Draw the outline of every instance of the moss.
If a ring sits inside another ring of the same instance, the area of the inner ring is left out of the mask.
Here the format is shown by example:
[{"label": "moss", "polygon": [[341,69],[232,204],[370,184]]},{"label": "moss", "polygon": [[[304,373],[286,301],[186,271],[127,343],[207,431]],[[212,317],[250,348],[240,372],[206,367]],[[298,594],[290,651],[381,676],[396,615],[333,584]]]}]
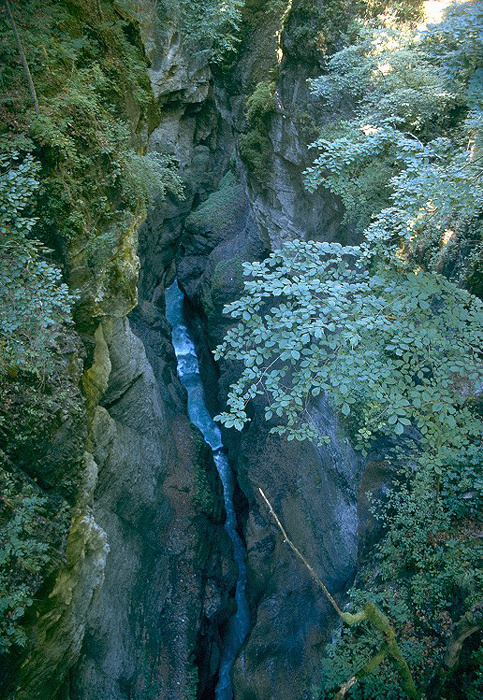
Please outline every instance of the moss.
[{"label": "moss", "polygon": [[98,404],[107,387],[111,368],[111,364],[108,347],[104,337],[102,325],[101,323],[95,331],[94,338],[95,343],[93,363],[90,368],[85,371],[83,378],[83,386],[86,398],[88,413],[91,413]]},{"label": "moss", "polygon": [[240,154],[251,175],[255,178],[258,184],[263,187],[270,180],[272,157],[272,147],[269,134],[271,119],[276,110],[275,90],[276,86],[274,82],[260,82],[248,98],[246,104],[246,116],[248,124],[248,131],[240,136]]},{"label": "moss", "polygon": [[233,173],[230,170],[222,179],[217,190],[204,202],[194,211],[190,214],[186,222],[186,230],[195,236],[210,231],[216,235],[221,234],[228,228],[235,218],[240,202],[243,198],[243,189]]},{"label": "moss", "polygon": [[[215,268],[211,280],[211,293],[215,303],[224,304],[226,298],[227,276],[228,278],[228,286],[234,290],[243,290],[243,275],[242,260],[238,258],[230,258],[232,259],[223,260],[218,263]],[[218,294],[220,298],[218,302]]]},{"label": "moss", "polygon": [[187,669],[185,674],[186,680],[186,685],[183,696],[183,700],[196,700],[198,696],[199,672],[197,667],[194,662],[190,662]]},{"label": "moss", "polygon": [[203,285],[201,296],[201,300],[204,312],[208,319],[212,319],[215,323],[219,318],[224,306],[231,299],[235,299],[243,291],[243,277],[242,260],[239,258],[231,258],[229,259],[220,261],[215,267],[207,284]]},{"label": "moss", "polygon": [[211,459],[211,455],[205,443],[198,432],[194,432],[194,439],[196,447],[195,464],[195,472],[194,483],[195,491],[193,502],[196,509],[205,516],[214,522],[220,522],[220,494],[216,488],[216,473],[213,467],[209,470],[208,466]]},{"label": "moss", "polygon": [[215,497],[206,471],[206,467],[198,459],[195,480],[195,484],[196,494],[194,500],[195,505],[198,510],[212,520],[215,509]]}]

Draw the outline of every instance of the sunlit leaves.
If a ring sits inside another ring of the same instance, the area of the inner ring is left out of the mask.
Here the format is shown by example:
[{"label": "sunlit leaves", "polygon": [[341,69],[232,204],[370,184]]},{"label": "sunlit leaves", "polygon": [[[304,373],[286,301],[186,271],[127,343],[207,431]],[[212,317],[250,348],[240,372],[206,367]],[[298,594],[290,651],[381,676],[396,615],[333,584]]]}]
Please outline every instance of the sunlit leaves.
[{"label": "sunlit leaves", "polygon": [[436,274],[402,272],[389,265],[381,265],[377,274],[369,274],[365,268],[366,257],[360,248],[324,243],[293,241],[269,256],[264,262],[246,266],[245,296],[229,305],[225,311],[238,322],[227,334],[214,356],[242,361],[244,367],[228,398],[229,411],[220,416],[221,421],[240,429],[247,420],[246,407],[248,400],[258,395],[265,397],[269,404],[266,418],[279,421],[278,430],[291,432],[298,429],[301,422],[310,423],[311,401],[320,394],[327,393],[345,417],[352,414],[364,438],[378,431],[402,435],[407,427],[414,426],[430,441],[444,433],[458,441],[458,431],[472,419],[456,386],[470,375],[472,384],[480,374],[478,363],[479,336],[482,326],[482,304],[476,299]]},{"label": "sunlit leaves", "polygon": [[[463,284],[474,275],[482,247],[480,217],[483,207],[482,166],[483,119],[479,60],[483,46],[483,13],[479,3],[465,2],[450,7],[443,21],[427,28],[424,32],[406,29],[361,27],[359,41],[335,54],[329,62],[327,74],[312,81],[312,88],[335,113],[335,122],[324,128],[320,139],[313,146],[320,152],[306,173],[306,186],[311,191],[322,185],[341,197],[346,209],[345,221],[360,233],[364,233],[372,248],[380,243],[380,252],[397,254],[399,261],[410,258],[437,272],[453,267],[453,277]],[[342,95],[351,99],[352,110],[348,111]],[[464,249],[467,263],[457,263]]]}]

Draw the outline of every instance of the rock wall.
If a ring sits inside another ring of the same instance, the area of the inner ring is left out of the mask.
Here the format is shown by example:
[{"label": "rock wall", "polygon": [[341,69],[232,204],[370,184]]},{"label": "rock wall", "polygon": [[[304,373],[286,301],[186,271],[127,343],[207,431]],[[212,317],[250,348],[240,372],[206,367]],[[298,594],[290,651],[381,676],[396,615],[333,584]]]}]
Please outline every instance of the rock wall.
[{"label": "rock wall", "polygon": [[223,527],[224,516],[221,487],[212,458],[202,439],[187,417],[185,392],[176,376],[176,363],[164,314],[164,288],[170,275],[183,221],[196,198],[205,197],[224,166],[224,151],[217,150],[219,122],[212,98],[207,53],[193,53],[174,27],[161,27],[153,3],[139,2],[146,51],[151,60],[151,82],[160,114],[149,139],[149,149],[174,157],[184,182],[185,199],[170,197],[155,203],[141,231],[139,253],[141,259],[140,304],[130,318],[107,319],[102,328],[100,367],[111,367],[107,377],[96,379],[104,388],[94,415],[90,437],[92,451],[100,471],[94,498],[94,516],[106,533],[110,548],[104,584],[90,609],[81,657],[69,680],[69,697],[76,700],[98,696],[106,700],[142,699],[183,700],[210,692],[215,683],[221,643],[219,630],[232,612],[236,572],[232,560],[231,546]]},{"label": "rock wall", "polygon": [[147,53],[151,61],[150,76],[154,94],[160,108],[160,115],[149,139],[149,151],[173,157],[183,182],[183,198],[169,196],[154,202],[140,234],[139,251],[141,266],[139,293],[142,308],[146,302],[152,304],[151,313],[157,307],[163,315],[164,289],[174,276],[174,260],[180,244],[180,235],[186,218],[194,206],[211,193],[226,169],[233,146],[233,137],[228,125],[221,117],[215,103],[208,50],[194,49],[189,37],[182,35],[175,23],[165,26],[159,20],[153,19],[153,24],[145,27],[144,36]]},{"label": "rock wall", "polygon": [[[110,549],[103,586],[90,609],[81,659],[71,678],[71,696],[77,700],[101,697],[107,699],[141,698],[172,699],[189,697],[196,685],[195,662],[207,671],[202,681],[207,683],[217,667],[216,625],[226,616],[228,594],[234,583],[230,560],[230,549],[222,526],[223,516],[221,494],[215,469],[201,438],[186,416],[184,395],[170,363],[167,325],[157,330],[158,354],[164,346],[164,368],[159,354],[157,367],[164,379],[161,385],[157,382],[143,345],[125,319],[103,323],[103,333],[111,367],[107,388],[94,417],[91,434],[92,452],[100,470],[95,496],[94,516],[107,535]],[[200,645],[207,652],[199,658],[194,657]]]},{"label": "rock wall", "polygon": [[[116,256],[92,278],[82,241],[69,252],[72,278],[83,296],[77,321],[85,346],[83,442],[88,431],[82,476],[65,551],[66,561],[54,577],[31,627],[36,640],[18,675],[16,700],[167,700],[212,699],[222,641],[220,634],[233,608],[235,577],[230,545],[222,525],[224,516],[219,481],[210,455],[186,415],[186,396],[175,374],[175,360],[164,315],[164,289],[177,272],[190,304],[213,412],[223,403],[235,369],[226,363],[215,366],[210,355],[228,326],[222,307],[242,290],[241,262],[260,258],[288,237],[348,241],[352,234],[341,226],[341,204],[325,191],[310,195],[303,189],[302,172],[311,161],[307,147],[316,121],[324,116],[307,91],[306,79],[321,71],[320,53],[301,41],[299,16],[306,16],[307,0],[295,0],[290,4],[248,0],[237,61],[212,76],[206,49],[195,50],[174,24],[160,24],[154,0],[138,0],[139,27],[151,65],[151,82],[159,110],[147,143],[147,124],[136,129],[147,148],[174,157],[184,181],[185,198],[170,196],[155,203],[140,231],[139,305],[134,312],[138,268],[137,231],[144,214],[140,211],[120,237]],[[314,418],[331,441],[325,448],[289,443],[269,434],[259,405],[254,405],[252,425],[240,436],[227,432],[225,439],[238,478],[240,519],[248,550],[249,594],[253,625],[234,671],[235,700],[303,700],[318,686],[320,652],[332,624],[331,610],[280,540],[259,499],[258,486],[264,487],[293,538],[335,595],[343,590],[354,574],[357,554],[357,492],[360,465],[326,404],[314,406]],[[243,145],[253,126],[246,117],[246,104],[259,83],[269,81],[274,101],[264,116],[264,128],[254,138],[266,161],[262,178]],[[307,36],[312,38],[318,26],[313,14],[324,2],[308,3]]]},{"label": "rock wall", "polygon": [[[341,225],[342,205],[328,192],[307,193],[303,185],[303,171],[312,160],[307,145],[313,125],[327,117],[309,94],[306,80],[322,71],[321,53],[300,42],[300,19],[308,3],[293,1],[291,13],[277,11],[262,2],[247,2],[244,38],[236,65],[215,84],[216,106],[235,134],[236,166],[223,178],[217,191],[187,217],[178,257],[178,275],[195,317],[192,323],[204,361],[203,366],[214,412],[224,404],[229,384],[234,378],[234,367],[222,361],[215,367],[210,353],[221,340],[230,322],[223,314],[223,305],[237,297],[242,289],[242,261],[259,259],[288,238],[354,241],[352,233]],[[321,433],[331,438],[327,447],[290,443],[269,433],[261,405],[254,404],[251,425],[239,436],[227,430],[224,436],[244,499],[240,499],[248,556],[248,591],[254,624],[234,669],[235,700],[292,700],[312,697],[320,682],[319,656],[334,620],[332,611],[301,566],[284,546],[257,493],[260,485],[266,492],[292,537],[333,593],[343,592],[355,574],[358,545],[357,497],[362,465],[343,434],[329,406],[321,401],[312,411]],[[250,124],[244,113],[254,89],[269,76],[274,103],[264,116],[264,126]],[[244,147],[246,136],[254,127],[262,130],[263,143],[260,148],[267,165],[263,178]],[[309,37],[319,27],[320,15],[313,17],[324,3],[312,3],[304,29]]]},{"label": "rock wall", "polygon": [[[303,172],[314,160],[308,145],[317,138],[319,125],[330,118],[320,101],[311,95],[307,81],[323,73],[325,56],[338,41],[338,37],[349,17],[342,15],[336,31],[331,13],[338,13],[341,3],[328,3],[323,0],[295,0],[291,2],[267,3],[260,0],[247,0],[246,5],[243,38],[236,64],[229,73],[222,76],[216,89],[219,109],[234,131],[237,143],[238,165],[250,202],[251,211],[263,237],[274,249],[284,240],[298,238],[347,242],[353,240],[352,232],[342,225],[343,205],[333,194],[321,189],[311,194],[303,187]],[[247,116],[247,102],[261,84],[271,85],[274,101],[267,106],[263,124],[254,125]],[[262,168],[257,160],[257,152],[263,156]]]}]

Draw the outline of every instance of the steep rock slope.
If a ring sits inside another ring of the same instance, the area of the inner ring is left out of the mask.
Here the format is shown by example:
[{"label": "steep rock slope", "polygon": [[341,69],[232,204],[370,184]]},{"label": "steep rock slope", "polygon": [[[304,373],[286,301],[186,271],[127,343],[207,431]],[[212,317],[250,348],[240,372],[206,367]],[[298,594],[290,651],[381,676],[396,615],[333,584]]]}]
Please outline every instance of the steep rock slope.
[{"label": "steep rock slope", "polygon": [[[224,361],[214,368],[210,355],[229,325],[222,308],[242,291],[242,262],[259,258],[288,238],[349,241],[352,234],[341,226],[342,205],[324,190],[312,196],[303,188],[302,173],[311,160],[307,147],[311,125],[323,115],[308,94],[306,80],[320,70],[320,51],[314,50],[314,35],[323,29],[322,3],[293,2],[291,11],[251,1],[246,6],[243,38],[236,66],[214,85],[219,110],[234,130],[237,150],[236,172],[226,174],[217,191],[187,218],[178,260],[178,275],[198,320],[192,322],[204,360],[208,387],[220,387],[210,396],[213,412],[223,405],[234,370]],[[251,425],[240,437],[227,430],[225,437],[245,501],[239,501],[244,512],[249,574],[249,594],[254,624],[235,668],[234,684],[236,700],[308,697],[318,684],[320,669],[320,652],[331,624],[331,611],[297,561],[286,551],[261,503],[257,487],[264,487],[292,536],[334,594],[344,590],[356,571],[358,533],[357,494],[361,466],[327,405],[321,402],[314,414],[321,433],[331,437],[327,447],[291,443],[270,434],[260,405],[254,404]],[[312,43],[299,41],[302,32]]]},{"label": "steep rock slope", "polygon": [[[210,664],[209,652],[212,648],[209,627],[223,614],[221,606],[230,588],[228,548],[221,523],[223,516],[216,474],[200,438],[189,423],[184,408],[184,397],[175,376],[169,384],[166,380],[172,370],[165,361],[163,390],[159,388],[141,342],[130,330],[126,320],[102,324],[111,370],[107,389],[95,414],[91,435],[93,455],[99,467],[99,477],[95,495],[94,515],[107,534],[110,550],[104,584],[89,612],[87,632],[80,662],[71,677],[72,697],[88,699],[96,694],[104,698],[183,698],[196,687],[195,661],[214,671],[217,656]],[[198,642],[206,649],[205,658],[195,659]],[[165,349],[169,343],[165,335],[163,342]]]},{"label": "steep rock slope", "polygon": [[153,4],[141,3],[141,32],[151,64],[150,79],[160,113],[149,139],[150,150],[175,157],[184,185],[184,199],[173,197],[155,203],[145,227],[153,236],[141,235],[140,255],[142,261],[141,302],[132,319],[137,337],[131,331],[127,321],[107,324],[106,339],[112,369],[92,429],[93,452],[101,467],[94,508],[98,521],[103,524],[112,547],[104,585],[92,608],[80,663],[71,676],[72,698],[90,698],[96,692],[107,698],[186,698],[213,685],[220,652],[219,629],[231,611],[229,593],[233,594],[235,573],[231,560],[231,549],[222,525],[224,515],[219,481],[211,458],[199,434],[186,417],[186,395],[174,373],[175,363],[168,326],[156,305],[162,304],[167,270],[171,266],[182,221],[193,200],[211,186],[213,163],[220,159],[206,144],[218,123],[209,98],[209,72],[206,53],[192,54],[189,42],[181,43],[176,28],[161,31]]},{"label": "steep rock slope", "polygon": [[[32,116],[28,92],[20,94],[28,116],[12,121],[12,132],[24,149],[24,134],[15,131],[32,128],[27,144],[45,164],[43,205],[52,227],[47,231],[72,288],[76,290],[75,329],[63,329],[56,339],[57,361],[51,413],[39,422],[27,404],[23,420],[1,445],[14,479],[43,500],[40,541],[49,543],[50,567],[29,580],[36,600],[20,623],[27,639],[23,648],[15,647],[1,658],[2,696],[35,699],[72,698],[186,698],[198,687],[214,682],[219,652],[218,630],[231,610],[228,595],[235,585],[230,546],[222,526],[223,510],[219,481],[211,458],[186,417],[185,394],[177,379],[167,325],[145,327],[138,318],[137,331],[149,338],[148,355],[140,340],[131,332],[126,316],[136,304],[138,271],[137,231],[146,214],[141,191],[122,191],[124,166],[140,167],[133,150],[114,176],[110,169],[118,167],[110,139],[130,139],[138,151],[145,150],[148,133],[165,114],[151,92],[137,11],[149,20],[156,5],[140,2],[134,10],[118,3],[81,1],[74,3],[32,3],[18,25],[31,39],[32,53],[43,61],[30,63],[35,81],[42,88],[39,118]],[[9,60],[15,63],[8,22],[1,28]],[[92,44],[97,48],[96,62],[77,72]],[[112,83],[124,57],[125,82]],[[51,114],[59,74],[65,83]],[[21,400],[12,394],[11,411],[22,411]],[[116,112],[111,132],[101,132],[112,116],[109,110]],[[1,524],[10,527],[9,501]],[[66,70],[64,51],[71,51],[72,65]],[[71,148],[67,164],[62,160],[64,144]],[[81,171],[92,180],[84,192]],[[168,76],[161,71],[159,81],[168,83]],[[94,135],[85,124],[94,124]],[[21,607],[12,614],[22,616]]]}]

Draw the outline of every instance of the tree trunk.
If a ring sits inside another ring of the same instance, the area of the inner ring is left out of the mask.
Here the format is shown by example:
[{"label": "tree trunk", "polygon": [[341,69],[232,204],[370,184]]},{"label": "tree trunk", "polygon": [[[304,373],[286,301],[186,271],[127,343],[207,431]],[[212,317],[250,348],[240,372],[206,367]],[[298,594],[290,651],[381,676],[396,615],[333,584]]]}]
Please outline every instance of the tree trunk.
[{"label": "tree trunk", "polygon": [[35,87],[26,58],[17,28],[12,9],[8,0],[4,0],[6,8],[12,27],[16,39],[17,47],[25,73],[26,75],[36,114],[39,115],[39,106]]}]

